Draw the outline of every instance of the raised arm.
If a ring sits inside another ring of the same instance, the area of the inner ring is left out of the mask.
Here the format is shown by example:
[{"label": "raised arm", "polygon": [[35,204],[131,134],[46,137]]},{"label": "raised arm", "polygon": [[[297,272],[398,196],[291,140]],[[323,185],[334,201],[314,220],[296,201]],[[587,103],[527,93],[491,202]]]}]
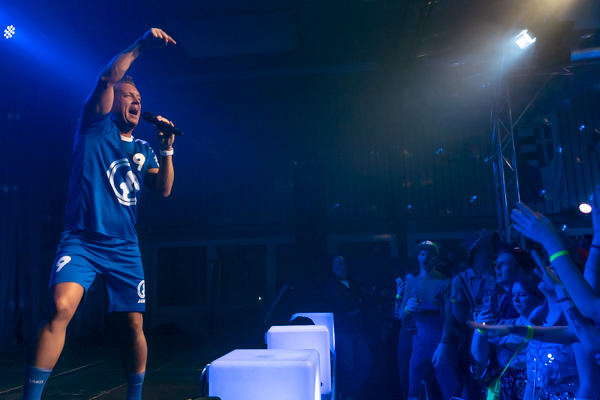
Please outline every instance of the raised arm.
[{"label": "raised arm", "polygon": [[553,283],[556,294],[560,300],[560,305],[569,323],[569,331],[576,336],[586,350],[592,353],[596,353],[600,352],[600,329],[597,328],[593,321],[583,316],[571,299],[558,276],[554,272],[551,267],[547,267],[543,265],[539,254],[533,249],[531,253],[533,261],[537,264],[536,273],[541,274],[542,279]]},{"label": "raised arm", "polygon": [[96,116],[105,115],[110,112],[113,104],[114,96],[113,86],[126,75],[125,74],[135,60],[145,49],[164,46],[170,43],[176,44],[171,37],[161,30],[156,28],[152,28],[130,46],[111,60],[105,67],[97,78],[96,85],[86,100],[83,107],[82,114],[82,118],[90,118]]},{"label": "raised arm", "polygon": [[515,229],[527,237],[540,243],[545,247],[549,255],[555,259],[551,260],[552,266],[557,269],[560,279],[571,296],[575,304],[580,311],[582,315],[595,321],[600,321],[600,295],[596,294],[593,288],[585,279],[583,275],[575,265],[568,254],[563,240],[555,229],[550,220],[542,214],[538,212],[534,212],[525,205],[520,203],[521,210],[513,210],[511,216],[515,223],[514,225]]},{"label": "raised arm", "polygon": [[596,294],[600,294],[600,187],[598,187],[593,195],[592,208],[592,217],[594,230],[594,234],[588,258],[587,258],[584,276]]}]

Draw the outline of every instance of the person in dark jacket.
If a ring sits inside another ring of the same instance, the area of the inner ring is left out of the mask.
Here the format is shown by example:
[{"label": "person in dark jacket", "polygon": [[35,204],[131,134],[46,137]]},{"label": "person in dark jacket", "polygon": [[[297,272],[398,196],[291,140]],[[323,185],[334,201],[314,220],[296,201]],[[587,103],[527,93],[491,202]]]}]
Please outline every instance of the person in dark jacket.
[{"label": "person in dark jacket", "polygon": [[365,339],[363,317],[366,299],[366,294],[357,282],[348,276],[348,268],[345,258],[337,255],[332,261],[333,276],[326,283],[324,296],[334,314],[336,337],[337,371],[338,389],[343,399],[348,400],[361,397],[364,384],[372,365],[372,359],[370,350]]}]

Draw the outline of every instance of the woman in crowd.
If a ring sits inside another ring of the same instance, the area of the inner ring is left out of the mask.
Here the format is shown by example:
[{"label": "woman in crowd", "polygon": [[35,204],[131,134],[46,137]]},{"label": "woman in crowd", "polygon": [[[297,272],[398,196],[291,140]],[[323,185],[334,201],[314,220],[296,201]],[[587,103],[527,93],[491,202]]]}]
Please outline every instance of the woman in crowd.
[{"label": "woman in crowd", "polygon": [[[578,339],[572,320],[567,312],[574,307],[563,304],[568,301],[556,294],[562,290],[556,289],[562,286],[552,267],[537,268],[538,273],[543,276],[539,287],[546,294],[547,300],[543,306],[530,313],[530,323],[534,324],[542,322],[542,326],[533,327],[533,341],[529,344],[527,361],[528,367],[528,384],[524,394],[524,399],[565,399],[569,398],[586,399],[596,399],[600,388],[600,369],[595,363],[588,348],[576,343]],[[527,324],[516,323],[515,325],[493,326],[476,323],[474,327],[478,328],[477,332],[495,337],[509,335],[525,337],[527,333]],[[543,259],[533,250],[533,257],[536,262],[544,266]],[[600,337],[598,329],[592,324],[596,337]],[[555,325],[551,327],[553,319],[558,321]],[[589,335],[593,333],[591,329],[587,329]],[[564,325],[568,320],[569,326]]]},{"label": "woman in crowd", "polygon": [[[488,337],[476,330],[471,345],[472,354],[479,363],[487,365],[488,371],[497,371],[492,377],[498,376],[508,364],[508,368],[501,378],[503,399],[508,400],[515,400],[523,398],[526,381],[527,353],[527,345],[522,345],[524,339],[515,335],[510,335],[502,337]],[[529,318],[532,311],[544,303],[545,297],[537,286],[537,281],[533,276],[529,275],[517,279],[512,285],[512,301],[519,315],[517,318],[499,320],[498,325],[529,325]],[[477,322],[491,324],[496,322],[491,312],[485,308],[477,317]]]},{"label": "woman in crowd", "polygon": [[[540,269],[549,285],[553,287],[557,297],[554,303],[561,307],[570,326],[559,328],[534,328],[534,336],[539,342],[570,343],[579,340],[583,348],[578,351],[577,361],[582,383],[577,399],[597,399],[599,385],[598,378],[600,373],[597,365],[593,361],[593,356],[600,364],[600,295],[598,291],[600,284],[600,187],[594,195],[593,210],[594,235],[584,275],[574,264],[561,237],[548,219],[540,213],[534,212],[524,205],[521,205],[521,210],[513,210],[513,218],[515,222],[515,229],[526,236],[542,244],[550,256],[551,268],[542,264]],[[507,327],[497,327],[488,331],[496,335],[511,333],[524,336],[527,328],[523,326],[511,326]],[[538,362],[555,361],[555,353],[546,353],[547,360],[537,358]],[[485,330],[489,327],[476,326]],[[561,279],[557,278],[559,272]]]}]

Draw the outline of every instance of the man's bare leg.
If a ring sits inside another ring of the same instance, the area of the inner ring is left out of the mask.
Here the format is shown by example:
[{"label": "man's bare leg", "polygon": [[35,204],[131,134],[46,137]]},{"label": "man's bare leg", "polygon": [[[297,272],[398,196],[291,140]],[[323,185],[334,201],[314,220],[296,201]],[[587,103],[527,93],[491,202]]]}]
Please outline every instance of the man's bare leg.
[{"label": "man's bare leg", "polygon": [[57,362],[64,347],[67,326],[72,318],[79,304],[84,293],[84,289],[80,284],[72,282],[55,284],[51,291],[51,299],[48,304],[43,325],[38,332],[34,353],[30,355],[26,375],[23,400],[39,399],[46,381]]},{"label": "man's bare leg", "polygon": [[147,345],[145,336],[143,330],[143,315],[138,312],[128,312],[126,313],[118,313],[119,323],[123,342],[121,355],[123,367],[125,371],[128,383],[127,400],[133,400],[141,399],[142,386],[145,374],[147,357]]}]

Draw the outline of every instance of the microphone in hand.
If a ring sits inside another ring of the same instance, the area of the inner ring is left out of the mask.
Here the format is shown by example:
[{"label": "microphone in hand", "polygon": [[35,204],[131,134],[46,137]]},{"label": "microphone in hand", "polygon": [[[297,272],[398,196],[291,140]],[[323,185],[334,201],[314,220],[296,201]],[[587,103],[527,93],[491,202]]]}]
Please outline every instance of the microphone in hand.
[{"label": "microphone in hand", "polygon": [[174,127],[162,121],[160,121],[152,114],[148,112],[142,112],[142,118],[146,121],[156,126],[163,133],[168,135],[172,135],[183,136],[184,134]]}]

